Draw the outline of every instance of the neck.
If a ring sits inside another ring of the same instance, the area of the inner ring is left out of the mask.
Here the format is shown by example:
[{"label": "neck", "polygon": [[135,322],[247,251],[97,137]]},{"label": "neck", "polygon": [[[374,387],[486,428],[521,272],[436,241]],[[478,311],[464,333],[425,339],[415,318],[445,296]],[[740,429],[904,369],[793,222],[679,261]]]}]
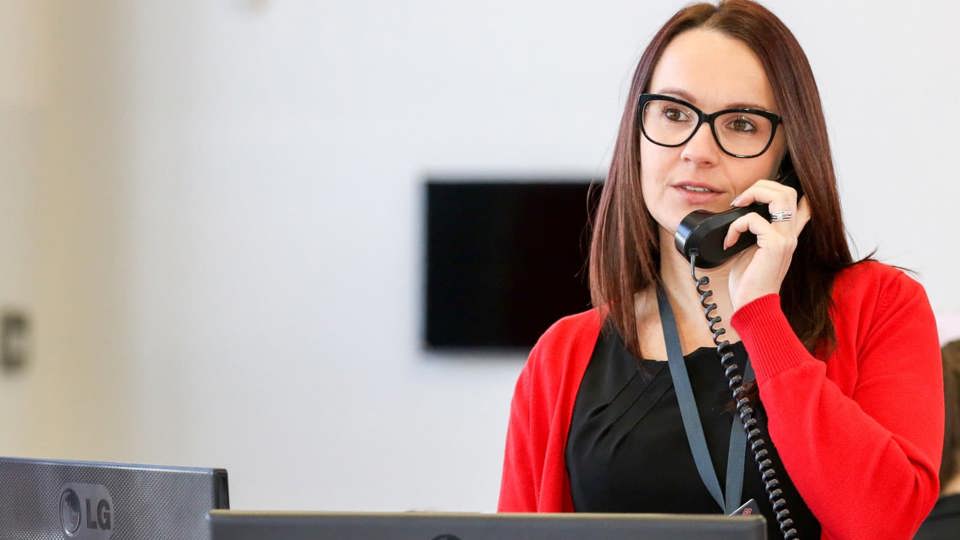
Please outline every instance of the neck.
[{"label": "neck", "polygon": [[[675,310],[679,311],[679,316],[703,319],[703,312],[695,284],[691,275],[690,261],[675,249],[673,236],[670,232],[660,227],[660,274],[665,288]],[[728,281],[730,269],[728,264],[712,269],[696,269],[697,277],[710,277],[709,288],[713,293],[709,301],[717,304],[720,316],[727,322],[733,311],[729,293]]]}]

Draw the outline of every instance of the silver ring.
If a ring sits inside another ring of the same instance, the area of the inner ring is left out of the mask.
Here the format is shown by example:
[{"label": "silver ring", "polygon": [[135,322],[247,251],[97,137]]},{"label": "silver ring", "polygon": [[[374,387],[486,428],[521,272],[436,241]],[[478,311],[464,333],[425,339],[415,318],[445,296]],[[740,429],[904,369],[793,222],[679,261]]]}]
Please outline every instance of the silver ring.
[{"label": "silver ring", "polygon": [[772,212],[770,221],[773,223],[790,221],[793,216],[793,212],[786,210],[782,210],[784,211]]}]

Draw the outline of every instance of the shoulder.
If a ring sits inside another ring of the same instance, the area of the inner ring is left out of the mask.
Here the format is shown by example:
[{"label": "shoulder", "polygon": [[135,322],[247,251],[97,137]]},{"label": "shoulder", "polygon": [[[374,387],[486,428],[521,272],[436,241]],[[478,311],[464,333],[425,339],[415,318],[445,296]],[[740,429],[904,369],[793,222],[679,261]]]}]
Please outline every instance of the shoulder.
[{"label": "shoulder", "polygon": [[604,316],[598,308],[564,317],[552,324],[539,339],[531,352],[524,370],[525,373],[535,372],[550,379],[560,376],[572,368],[585,363],[591,355],[603,324]]},{"label": "shoulder", "polygon": [[835,304],[841,306],[851,304],[860,305],[864,303],[873,304],[880,309],[888,307],[891,303],[910,299],[919,295],[926,299],[922,285],[902,269],[876,261],[868,260],[851,265],[837,274],[833,286],[833,297]]},{"label": "shoulder", "polygon": [[839,335],[849,331],[864,338],[879,331],[888,331],[892,327],[910,326],[917,331],[935,328],[935,321],[924,287],[904,270],[875,261],[864,261],[853,265],[841,271],[834,281],[831,307],[832,319]]},{"label": "shoulder", "polygon": [[904,270],[873,260],[868,260],[855,263],[839,272],[836,278],[836,284],[848,287],[854,287],[894,283],[902,281],[916,283]]},{"label": "shoulder", "polygon": [[599,310],[595,308],[586,311],[564,317],[552,324],[544,333],[535,345],[535,349],[544,348],[566,350],[577,346],[584,341],[595,341],[603,322],[603,316]]}]

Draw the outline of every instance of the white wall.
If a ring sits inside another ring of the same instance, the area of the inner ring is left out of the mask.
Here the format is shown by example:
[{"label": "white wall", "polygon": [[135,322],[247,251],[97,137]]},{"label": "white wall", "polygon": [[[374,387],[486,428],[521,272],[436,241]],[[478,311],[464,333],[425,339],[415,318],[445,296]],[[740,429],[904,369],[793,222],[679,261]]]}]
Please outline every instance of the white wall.
[{"label": "white wall", "polygon": [[[0,183],[3,199],[34,205],[0,241],[26,260],[17,269],[0,265],[0,292],[30,305],[36,324],[36,356],[28,373],[0,381],[0,453],[228,467],[234,508],[493,510],[495,503],[509,395],[523,358],[430,356],[419,349],[420,182],[425,172],[604,174],[633,63],[655,30],[681,4],[672,2],[357,2],[238,0],[223,2],[51,2],[10,9],[11,16],[43,22],[6,38],[19,43],[44,42],[42,89],[0,64],[0,84],[20,88],[12,109],[42,111],[20,125],[37,132],[33,165],[1,161],[2,174],[30,167],[36,182]],[[864,254],[879,245],[881,258],[917,269],[939,314],[960,313],[960,296],[950,284],[958,255],[938,252],[946,236],[928,232],[951,227],[960,184],[951,153],[960,114],[954,21],[959,10],[946,2],[915,6],[781,1],[768,4],[793,28],[811,58],[827,110],[850,232]]]},{"label": "white wall", "polygon": [[[43,72],[37,67],[43,65],[42,18],[37,11],[22,3],[2,2],[0,6],[0,310],[29,309],[34,305],[32,270],[35,254],[30,238],[37,224],[33,213],[34,193],[40,152],[39,127],[40,104],[43,100]],[[20,436],[28,429],[31,397],[27,387],[34,375],[29,370],[14,378],[0,376],[0,402],[3,427],[0,431],[0,448],[12,451],[29,448],[20,444]]]}]

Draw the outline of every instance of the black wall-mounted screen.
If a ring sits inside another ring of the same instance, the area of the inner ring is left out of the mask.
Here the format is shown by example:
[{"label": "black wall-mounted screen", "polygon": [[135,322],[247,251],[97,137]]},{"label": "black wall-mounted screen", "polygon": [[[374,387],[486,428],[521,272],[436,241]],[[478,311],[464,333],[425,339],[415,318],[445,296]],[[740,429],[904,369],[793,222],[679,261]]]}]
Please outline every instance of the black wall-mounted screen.
[{"label": "black wall-mounted screen", "polygon": [[428,348],[467,349],[528,349],[551,324],[563,316],[588,309],[590,305],[586,266],[589,245],[588,198],[589,181],[495,182],[458,179],[429,179],[426,184],[426,259],[425,340]]}]

